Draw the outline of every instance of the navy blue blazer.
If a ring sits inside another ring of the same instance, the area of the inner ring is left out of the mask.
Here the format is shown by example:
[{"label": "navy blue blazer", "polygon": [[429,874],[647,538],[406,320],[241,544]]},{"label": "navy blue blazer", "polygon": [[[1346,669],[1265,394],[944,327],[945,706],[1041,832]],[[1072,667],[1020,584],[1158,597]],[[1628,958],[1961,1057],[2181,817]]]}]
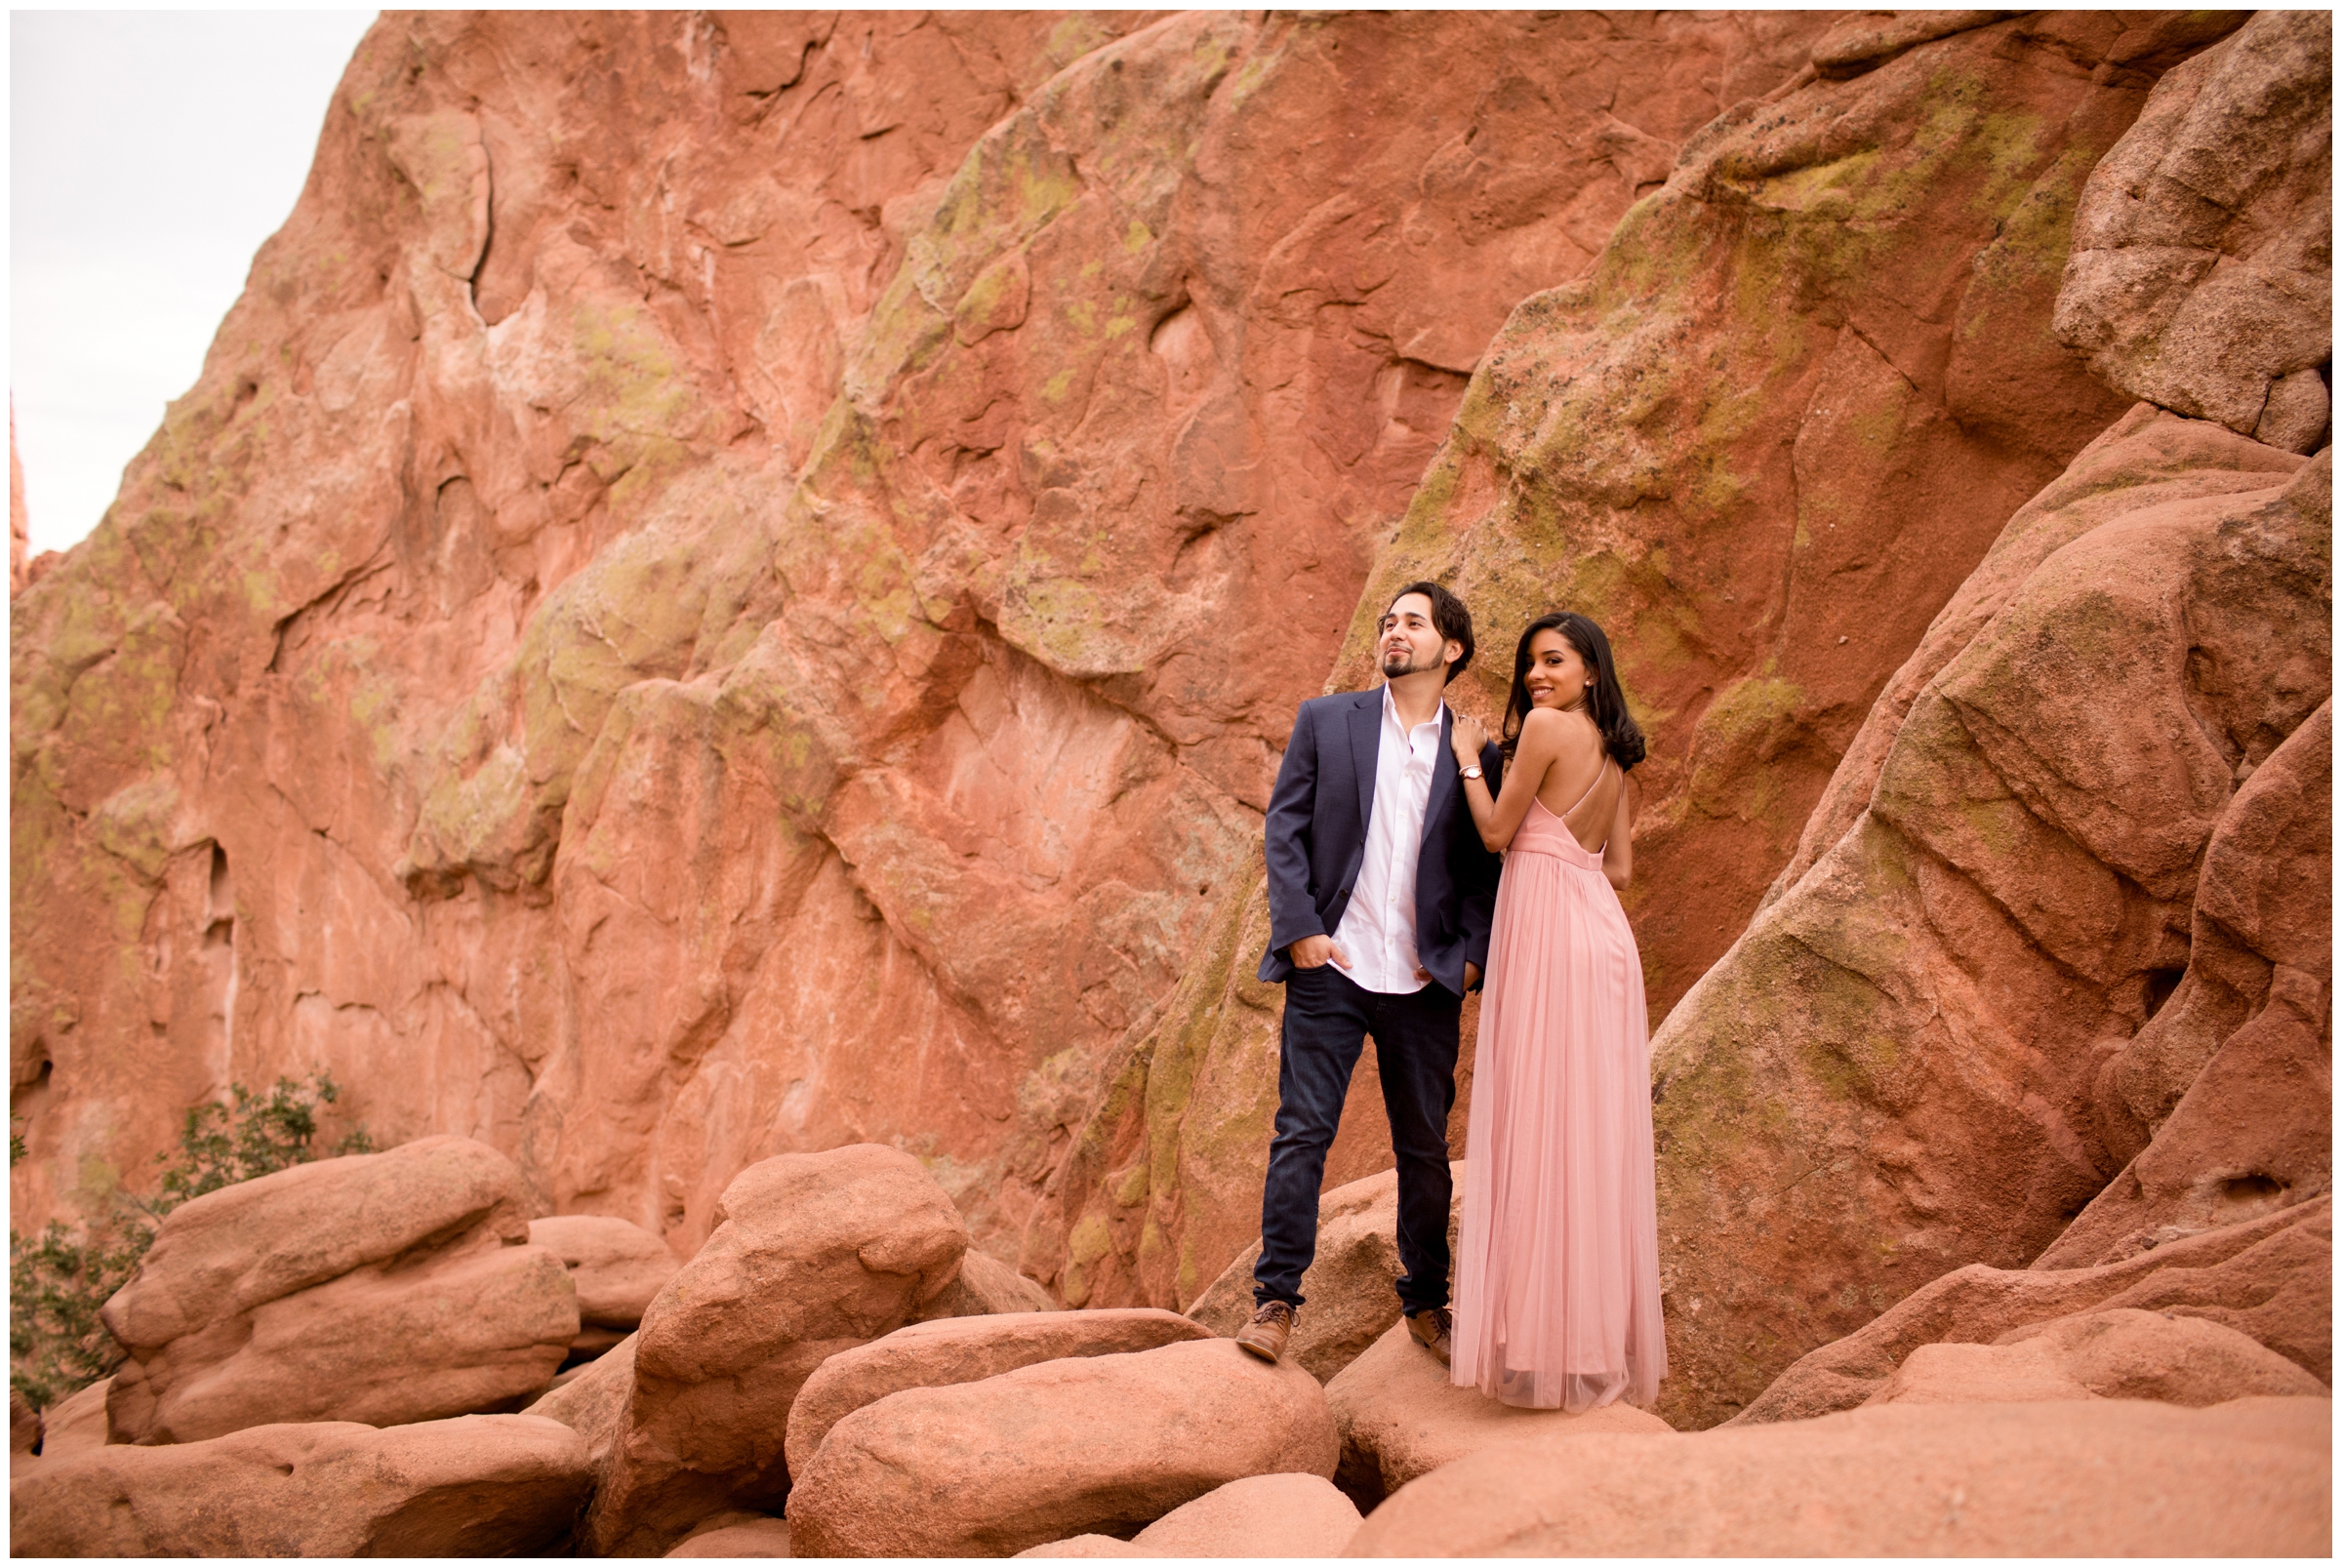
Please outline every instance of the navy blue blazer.
[{"label": "navy blue blazer", "polygon": [[[1267,813],[1265,830],[1271,938],[1257,974],[1263,982],[1283,982],[1294,970],[1285,950],[1294,941],[1337,930],[1362,866],[1379,758],[1383,689],[1311,699],[1301,704]],[[1461,997],[1467,962],[1485,970],[1501,862],[1481,841],[1462,793],[1452,750],[1452,716],[1443,712],[1439,746],[1426,807],[1416,882],[1416,934],[1420,962],[1440,985]],[[1481,762],[1492,793],[1501,787],[1502,753],[1493,742],[1482,749]]]}]

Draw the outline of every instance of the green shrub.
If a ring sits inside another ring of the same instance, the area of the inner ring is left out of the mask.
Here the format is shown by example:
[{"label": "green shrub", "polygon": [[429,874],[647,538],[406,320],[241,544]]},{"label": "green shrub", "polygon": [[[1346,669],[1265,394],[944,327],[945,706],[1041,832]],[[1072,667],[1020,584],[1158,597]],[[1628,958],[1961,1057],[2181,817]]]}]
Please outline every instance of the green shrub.
[{"label": "green shrub", "polygon": [[[303,1084],[280,1077],[264,1097],[231,1084],[228,1102],[196,1105],[186,1111],[178,1147],[155,1156],[162,1170],[154,1197],[118,1194],[107,1210],[78,1232],[53,1222],[34,1239],[11,1229],[11,1386],[37,1406],[46,1407],[112,1372],[124,1353],[100,1321],[99,1309],[136,1271],[162,1218],[187,1199],[321,1156],[313,1146],[320,1107],[336,1102],[340,1091],[328,1074],[319,1073]],[[372,1142],[359,1126],[329,1150],[335,1155],[372,1151]],[[11,1164],[23,1156],[22,1141],[12,1132]]]}]

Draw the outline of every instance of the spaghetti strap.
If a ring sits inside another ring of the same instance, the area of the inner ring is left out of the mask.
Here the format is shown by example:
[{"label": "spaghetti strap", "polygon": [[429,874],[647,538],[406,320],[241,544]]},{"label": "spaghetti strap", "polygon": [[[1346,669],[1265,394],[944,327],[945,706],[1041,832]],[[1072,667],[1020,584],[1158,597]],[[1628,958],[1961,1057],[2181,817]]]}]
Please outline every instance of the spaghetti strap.
[{"label": "spaghetti strap", "polygon": [[[1559,819],[1566,825],[1567,818],[1589,799],[1607,774],[1611,763],[1609,758],[1605,757],[1597,772],[1595,780],[1592,782],[1587,789],[1576,803],[1559,815]],[[1570,829],[1574,837],[1575,828]]]}]

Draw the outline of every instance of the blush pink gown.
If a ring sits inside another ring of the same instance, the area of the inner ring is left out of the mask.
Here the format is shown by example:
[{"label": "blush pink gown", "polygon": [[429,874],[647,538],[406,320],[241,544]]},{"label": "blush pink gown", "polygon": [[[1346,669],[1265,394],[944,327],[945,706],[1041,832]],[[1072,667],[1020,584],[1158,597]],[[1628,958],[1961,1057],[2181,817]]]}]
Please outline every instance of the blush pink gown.
[{"label": "blush pink gown", "polygon": [[1667,1369],[1657,1259],[1646,1011],[1638,955],[1632,930],[1595,853],[1582,847],[1561,820],[1534,801],[1507,855],[1497,899],[1474,1070],[1451,1355],[1451,1380],[1513,1405],[1581,1411],[1619,1399],[1649,1404]]}]

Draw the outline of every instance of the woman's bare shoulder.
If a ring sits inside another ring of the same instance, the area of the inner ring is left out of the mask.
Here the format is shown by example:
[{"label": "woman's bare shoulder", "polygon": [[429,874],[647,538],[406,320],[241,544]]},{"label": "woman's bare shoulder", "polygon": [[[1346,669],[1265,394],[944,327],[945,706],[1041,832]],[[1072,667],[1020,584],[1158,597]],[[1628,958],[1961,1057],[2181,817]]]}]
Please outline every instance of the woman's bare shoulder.
[{"label": "woman's bare shoulder", "polygon": [[1546,708],[1534,708],[1524,717],[1520,734],[1524,741],[1534,737],[1542,744],[1569,751],[1588,746],[1600,747],[1600,732],[1590,716],[1580,711]]}]

